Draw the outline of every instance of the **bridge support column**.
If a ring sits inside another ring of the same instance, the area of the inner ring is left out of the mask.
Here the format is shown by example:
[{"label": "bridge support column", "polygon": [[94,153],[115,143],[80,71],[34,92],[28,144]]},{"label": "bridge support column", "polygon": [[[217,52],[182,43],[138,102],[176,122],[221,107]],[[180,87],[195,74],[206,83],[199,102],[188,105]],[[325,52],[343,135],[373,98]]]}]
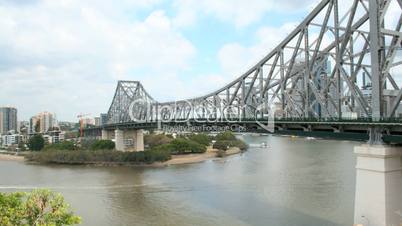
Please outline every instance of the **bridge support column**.
[{"label": "bridge support column", "polygon": [[365,225],[388,226],[393,225],[397,226],[402,225],[402,148],[379,145],[364,145],[355,147],[355,154],[357,154],[356,177],[355,209],[354,218],[355,224]]},{"label": "bridge support column", "polygon": [[101,139],[104,140],[110,140],[111,138],[111,131],[110,131],[103,129],[102,128],[102,132]]},{"label": "bridge support column", "polygon": [[143,130],[141,129],[137,130],[136,129],[135,138],[135,151],[144,151],[144,139]]},{"label": "bridge support column", "polygon": [[115,132],[115,149],[118,151],[125,151],[124,138],[124,131],[122,130],[116,129]]}]

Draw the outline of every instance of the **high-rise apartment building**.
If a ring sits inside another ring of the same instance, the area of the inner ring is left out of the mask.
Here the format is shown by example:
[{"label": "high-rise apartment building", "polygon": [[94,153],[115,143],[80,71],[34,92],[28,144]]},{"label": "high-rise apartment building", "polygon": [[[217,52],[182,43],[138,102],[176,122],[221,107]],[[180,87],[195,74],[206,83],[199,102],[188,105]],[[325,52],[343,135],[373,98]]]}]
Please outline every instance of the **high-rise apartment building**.
[{"label": "high-rise apartment building", "polygon": [[18,132],[17,113],[17,109],[12,107],[0,107],[0,134],[6,135],[4,134],[6,134],[10,131]]},{"label": "high-rise apartment building", "polygon": [[100,117],[101,121],[100,119],[100,125],[104,125],[107,124],[108,120],[108,114],[104,113],[102,113],[101,115],[100,113]]},{"label": "high-rise apartment building", "polygon": [[59,126],[57,125],[57,121],[55,115],[55,114],[48,112],[42,112],[37,115],[32,117],[30,120],[30,132],[33,133],[38,132],[43,133],[45,133],[50,130],[49,129]]}]

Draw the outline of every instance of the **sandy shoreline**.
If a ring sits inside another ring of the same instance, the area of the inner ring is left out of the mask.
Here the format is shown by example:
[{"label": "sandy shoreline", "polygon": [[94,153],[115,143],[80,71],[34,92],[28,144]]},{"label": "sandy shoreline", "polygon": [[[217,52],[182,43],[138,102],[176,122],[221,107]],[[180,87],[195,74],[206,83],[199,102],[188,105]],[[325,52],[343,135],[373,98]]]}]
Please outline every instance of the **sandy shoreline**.
[{"label": "sandy shoreline", "polygon": [[0,153],[0,161],[24,161],[24,157],[23,156],[19,156],[7,154]]},{"label": "sandy shoreline", "polygon": [[[158,166],[162,166],[177,165],[187,164],[198,163],[213,159],[218,159],[217,154],[218,150],[210,147],[209,146],[207,150],[205,153],[199,154],[195,154],[177,155],[173,155],[171,160],[161,163],[154,163]],[[236,154],[241,153],[241,150],[238,148],[231,148],[226,151],[226,155],[224,156],[228,156]]]}]

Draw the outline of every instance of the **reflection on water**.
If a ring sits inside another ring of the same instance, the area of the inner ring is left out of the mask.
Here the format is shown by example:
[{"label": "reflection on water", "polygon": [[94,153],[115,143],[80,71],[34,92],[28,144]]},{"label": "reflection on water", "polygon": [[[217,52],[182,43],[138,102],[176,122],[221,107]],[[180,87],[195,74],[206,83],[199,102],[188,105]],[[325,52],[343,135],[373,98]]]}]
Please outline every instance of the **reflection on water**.
[{"label": "reflection on water", "polygon": [[11,191],[44,187],[60,191],[83,219],[83,225],[307,225],[353,225],[353,212],[355,173],[355,157],[352,149],[358,143],[338,141],[310,140],[299,138],[268,136],[243,136],[249,144],[259,144],[267,141],[268,148],[253,147],[246,153],[224,159],[196,164],[158,168],[112,167],[72,166],[48,166],[30,165],[18,162],[0,162],[0,191]]}]

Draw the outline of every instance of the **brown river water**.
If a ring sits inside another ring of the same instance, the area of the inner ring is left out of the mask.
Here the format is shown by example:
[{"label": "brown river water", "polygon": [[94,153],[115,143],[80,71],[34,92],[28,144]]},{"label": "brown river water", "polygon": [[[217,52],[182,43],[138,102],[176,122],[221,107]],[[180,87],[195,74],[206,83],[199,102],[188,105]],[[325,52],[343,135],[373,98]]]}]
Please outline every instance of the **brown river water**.
[{"label": "brown river water", "polygon": [[[77,214],[83,218],[83,225],[200,225],[238,225],[309,226],[352,225],[355,187],[355,158],[352,148],[360,143],[353,142],[272,136],[256,136],[246,135],[241,138],[251,145],[247,152],[218,160],[210,160],[201,163],[154,168],[36,165],[15,161],[0,161],[0,192],[19,191],[28,191],[35,188],[48,188],[61,192]],[[262,142],[266,142],[268,147],[258,147]]]}]

